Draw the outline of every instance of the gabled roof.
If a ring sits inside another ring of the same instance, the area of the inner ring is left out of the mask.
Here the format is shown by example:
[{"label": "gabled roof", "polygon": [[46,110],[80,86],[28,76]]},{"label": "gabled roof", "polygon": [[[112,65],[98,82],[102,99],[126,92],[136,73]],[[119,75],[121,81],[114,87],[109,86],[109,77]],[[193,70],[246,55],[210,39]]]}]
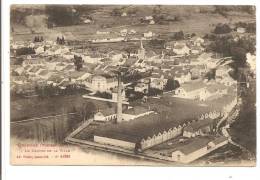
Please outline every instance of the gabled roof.
[{"label": "gabled roof", "polygon": [[39,74],[40,76],[44,76],[48,74],[50,72],[47,70],[42,70]]},{"label": "gabled roof", "polygon": [[33,68],[29,70],[29,72],[35,73],[40,69],[42,68],[39,66],[34,66]]},{"label": "gabled roof", "polygon": [[209,142],[210,142],[215,139],[212,137],[195,137],[197,138],[192,138],[189,142],[182,145],[180,145],[176,148],[175,148],[173,152],[179,151],[186,155],[188,155],[202,148],[207,146]]},{"label": "gabled roof", "polygon": [[208,119],[200,120],[192,123],[184,128],[184,131],[195,132],[196,132],[202,128],[206,126],[208,126],[212,124],[213,124],[214,120],[209,118]]}]

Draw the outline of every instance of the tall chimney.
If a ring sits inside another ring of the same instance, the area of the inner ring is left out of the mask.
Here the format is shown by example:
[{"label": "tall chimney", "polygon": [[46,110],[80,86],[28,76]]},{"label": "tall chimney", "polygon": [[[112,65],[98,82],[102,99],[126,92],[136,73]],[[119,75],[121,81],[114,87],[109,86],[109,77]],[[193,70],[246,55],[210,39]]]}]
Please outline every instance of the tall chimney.
[{"label": "tall chimney", "polygon": [[118,85],[117,100],[117,118],[116,123],[118,123],[122,122],[122,97],[121,93],[122,95],[122,90],[121,77],[121,73],[119,73],[118,78]]}]

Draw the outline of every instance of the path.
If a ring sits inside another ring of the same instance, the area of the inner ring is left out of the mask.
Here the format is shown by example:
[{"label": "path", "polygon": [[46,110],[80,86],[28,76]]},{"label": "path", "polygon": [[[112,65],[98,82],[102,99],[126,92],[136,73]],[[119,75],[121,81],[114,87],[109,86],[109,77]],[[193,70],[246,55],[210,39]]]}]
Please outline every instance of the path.
[{"label": "path", "polygon": [[85,128],[91,123],[95,120],[93,119],[89,119],[83,122],[83,123],[79,125],[79,127],[67,136],[66,139],[71,138],[73,137]]}]

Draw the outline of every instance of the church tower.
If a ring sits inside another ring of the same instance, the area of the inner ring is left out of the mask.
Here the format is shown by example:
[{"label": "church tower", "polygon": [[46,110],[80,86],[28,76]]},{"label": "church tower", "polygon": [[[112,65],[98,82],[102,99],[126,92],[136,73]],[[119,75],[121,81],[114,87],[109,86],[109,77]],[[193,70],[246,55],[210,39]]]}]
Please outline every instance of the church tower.
[{"label": "church tower", "polygon": [[145,50],[143,46],[142,40],[141,39],[140,45],[140,49],[138,49],[138,58],[141,59],[145,59]]}]

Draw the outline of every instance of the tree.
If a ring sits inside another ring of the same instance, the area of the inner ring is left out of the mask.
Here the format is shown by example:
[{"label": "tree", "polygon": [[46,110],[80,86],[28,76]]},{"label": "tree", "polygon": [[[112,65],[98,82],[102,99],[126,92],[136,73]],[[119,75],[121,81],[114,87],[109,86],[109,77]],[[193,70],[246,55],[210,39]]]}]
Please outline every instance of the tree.
[{"label": "tree", "polygon": [[245,66],[246,62],[246,54],[247,52],[254,53],[255,51],[255,43],[256,43],[254,38],[241,38],[235,41],[233,37],[229,35],[228,36],[220,37],[216,37],[215,41],[213,41],[209,47],[210,50],[214,51],[223,55],[224,56],[231,56],[234,61],[234,63],[230,65],[232,65],[235,71],[236,71],[236,68]]},{"label": "tree", "polygon": [[122,12],[120,8],[116,8],[112,10],[111,15],[114,16],[121,16]]},{"label": "tree", "polygon": [[215,28],[214,33],[217,34],[223,34],[230,33],[232,29],[228,26],[230,25],[224,24],[218,24]]},{"label": "tree", "polygon": [[162,90],[155,88],[150,88],[148,92],[148,96],[156,96],[161,94],[164,92]]},{"label": "tree", "polygon": [[84,61],[81,56],[74,55],[74,62],[75,68],[77,71],[81,71],[79,70],[84,67],[83,66]]},{"label": "tree", "polygon": [[175,90],[176,88],[180,87],[179,82],[176,80],[172,79],[168,79],[166,84],[165,89],[167,91]]},{"label": "tree", "polygon": [[230,49],[230,53],[232,56],[234,60],[236,65],[238,66],[236,67],[243,67],[245,65],[246,61],[246,55],[247,51],[243,48],[239,47],[231,47]]},{"label": "tree", "polygon": [[196,36],[195,32],[194,34],[193,32],[191,35],[191,38]]},{"label": "tree", "polygon": [[148,45],[151,47],[155,48],[160,49],[164,48],[165,40],[151,39],[153,40],[150,40]]},{"label": "tree", "polygon": [[144,93],[140,92],[136,92],[132,90],[127,90],[126,92],[126,96],[129,100],[130,101],[134,101],[140,99],[142,99],[144,97]]},{"label": "tree", "polygon": [[50,28],[52,24],[54,24],[58,26],[66,26],[79,24],[81,20],[80,19],[80,15],[72,6],[64,5],[66,6],[54,5],[47,5],[46,8],[46,14],[48,17],[48,25],[51,25],[49,26]]},{"label": "tree", "polygon": [[216,69],[212,69],[211,71],[207,72],[205,76],[208,80],[215,79],[216,71]]},{"label": "tree", "polygon": [[103,92],[97,91],[95,94],[95,96],[107,99],[112,99],[112,94],[111,94],[107,92]]},{"label": "tree", "polygon": [[94,114],[97,110],[97,108],[93,102],[87,102],[86,104],[84,103],[82,107],[81,114],[84,121],[88,119],[92,116],[94,115]]},{"label": "tree", "polygon": [[179,31],[179,32],[174,33],[173,38],[175,40],[183,40],[184,39],[184,35],[183,31]]}]

